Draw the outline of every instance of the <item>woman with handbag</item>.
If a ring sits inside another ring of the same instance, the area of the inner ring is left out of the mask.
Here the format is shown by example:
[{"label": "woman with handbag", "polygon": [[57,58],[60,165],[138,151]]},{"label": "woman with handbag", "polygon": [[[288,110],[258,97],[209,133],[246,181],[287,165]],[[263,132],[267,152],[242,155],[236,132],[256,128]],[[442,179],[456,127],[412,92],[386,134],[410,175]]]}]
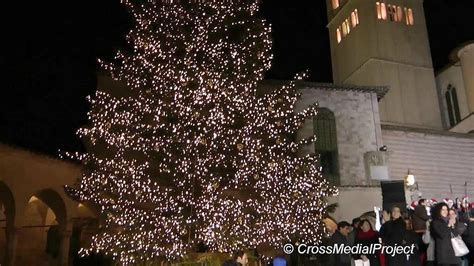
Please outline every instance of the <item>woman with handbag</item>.
[{"label": "woman with handbag", "polygon": [[[434,217],[433,221],[431,226],[433,230],[433,236],[435,239],[435,248],[436,260],[439,265],[459,265],[461,262],[461,258],[455,255],[455,251],[453,247],[453,243],[459,243],[460,238],[455,238],[460,235],[465,227],[463,228],[462,224],[457,222],[455,216],[449,216],[449,210],[447,204],[443,203],[437,204],[435,212],[433,213]],[[457,244],[456,247],[460,247]]]}]

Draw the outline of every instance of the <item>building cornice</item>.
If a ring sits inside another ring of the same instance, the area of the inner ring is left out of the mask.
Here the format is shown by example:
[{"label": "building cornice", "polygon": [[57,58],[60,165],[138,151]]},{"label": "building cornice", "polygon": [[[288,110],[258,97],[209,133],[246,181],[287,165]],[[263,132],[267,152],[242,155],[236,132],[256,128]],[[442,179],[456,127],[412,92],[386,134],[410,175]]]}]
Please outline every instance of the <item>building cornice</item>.
[{"label": "building cornice", "polygon": [[15,156],[26,156],[41,160],[47,162],[51,162],[60,163],[75,167],[82,165],[79,161],[63,159],[59,157],[55,157],[49,154],[42,153],[22,147],[13,145],[9,143],[0,142],[0,153],[5,152],[6,152]]},{"label": "building cornice", "polygon": [[433,129],[423,128],[418,128],[399,125],[394,125],[382,124],[381,126],[382,130],[401,131],[406,132],[410,132],[424,134],[436,135],[443,136],[447,136],[459,138],[474,139],[474,134],[466,133],[451,132],[451,131]]},{"label": "building cornice", "polygon": [[[340,85],[335,84],[331,83],[322,83],[303,81],[296,81],[296,85],[298,89],[305,88],[327,90],[350,91],[354,91],[364,93],[376,93],[378,99],[382,99],[387,92],[388,92],[389,88],[388,86],[360,86],[348,84]],[[262,85],[270,86],[272,85],[277,86],[281,86],[289,83],[291,81],[285,80],[278,80],[269,79],[262,81]]]}]

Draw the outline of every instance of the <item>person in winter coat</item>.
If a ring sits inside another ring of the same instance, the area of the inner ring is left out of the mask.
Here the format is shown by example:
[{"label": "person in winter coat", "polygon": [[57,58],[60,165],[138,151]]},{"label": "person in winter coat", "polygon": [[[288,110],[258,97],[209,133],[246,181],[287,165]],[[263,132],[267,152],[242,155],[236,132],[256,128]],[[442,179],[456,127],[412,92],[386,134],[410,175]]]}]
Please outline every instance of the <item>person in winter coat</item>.
[{"label": "person in winter coat", "polygon": [[[358,229],[354,229],[355,233],[355,239],[354,244],[356,245],[360,244],[363,246],[368,246],[379,243],[378,236],[377,232],[374,231],[369,221],[364,219],[360,220]],[[354,254],[353,257],[356,260],[361,260],[365,261],[369,260],[371,266],[376,266],[380,265],[379,260],[379,254]]]},{"label": "person in winter coat", "polygon": [[[462,218],[460,219],[458,215],[460,213],[455,209],[453,208],[449,210],[448,218],[455,220],[456,222],[459,226],[458,231],[459,235],[463,236],[466,233],[467,229],[467,225]],[[459,258],[461,258],[461,266],[469,266],[469,259],[467,255]]]},{"label": "person in winter coat", "polygon": [[354,245],[355,239],[359,226],[361,219],[359,217],[352,219],[352,228],[353,230],[349,233],[348,237],[350,246],[351,245]]},{"label": "person in winter coat", "polygon": [[426,222],[428,221],[429,217],[427,213],[426,206],[426,200],[421,198],[418,202],[418,204],[415,208],[414,212],[412,216],[413,230],[418,233],[424,233],[426,230]]},{"label": "person in winter coat", "polygon": [[456,221],[455,217],[449,217],[449,209],[446,203],[440,203],[436,206],[437,208],[433,214],[434,218],[432,222],[431,226],[433,230],[433,235],[432,235],[435,239],[435,250],[436,260],[439,265],[458,265],[461,263],[461,259],[455,256],[453,248],[451,242],[451,237],[460,235],[465,227],[463,228],[462,224]]},{"label": "person in winter coat", "polygon": [[420,254],[419,249],[419,241],[420,241],[419,237],[415,231],[413,231],[413,228],[412,221],[409,216],[406,216],[403,218],[406,226],[402,242],[404,246],[410,246],[415,245],[415,247],[412,254],[407,254],[406,257],[406,262],[402,265],[409,266],[421,266]]},{"label": "person in winter coat", "polygon": [[[389,246],[393,246],[397,245],[399,246],[403,245],[404,238],[406,229],[405,223],[401,216],[401,211],[399,207],[393,207],[391,210],[391,219],[383,224],[380,230],[380,235],[382,238],[383,245]],[[394,256],[385,256],[386,266],[398,266],[406,264],[407,259],[405,254],[397,254]]]},{"label": "person in winter coat", "polygon": [[465,200],[463,200],[462,210],[463,214],[464,221],[467,225],[467,229],[466,231],[462,236],[464,241],[468,247],[470,251],[470,252],[467,257],[469,258],[469,265],[473,265],[474,263],[474,208],[471,207],[469,201]]},{"label": "person in winter coat", "polygon": [[428,245],[426,253],[426,266],[435,266],[435,240],[433,236],[432,238],[432,230],[430,224],[432,223],[428,223],[427,229],[428,231],[426,236],[425,234],[425,244],[429,244]]},{"label": "person in winter coat", "polygon": [[[332,244],[336,244],[341,245],[348,246],[350,245],[349,241],[348,236],[351,230],[351,226],[348,222],[344,221],[343,221],[339,223],[338,224],[338,230],[331,236]],[[344,254],[333,254],[333,264],[331,265],[338,266],[351,266],[351,256],[348,254],[342,253]]]},{"label": "person in winter coat", "polygon": [[412,221],[413,229],[416,233],[418,236],[418,242],[417,244],[419,248],[420,254],[422,254],[423,259],[423,261],[426,256],[428,245],[423,242],[422,238],[427,229],[426,225],[429,218],[426,207],[426,200],[421,198],[418,202],[418,204],[415,208],[414,212],[412,216]]}]

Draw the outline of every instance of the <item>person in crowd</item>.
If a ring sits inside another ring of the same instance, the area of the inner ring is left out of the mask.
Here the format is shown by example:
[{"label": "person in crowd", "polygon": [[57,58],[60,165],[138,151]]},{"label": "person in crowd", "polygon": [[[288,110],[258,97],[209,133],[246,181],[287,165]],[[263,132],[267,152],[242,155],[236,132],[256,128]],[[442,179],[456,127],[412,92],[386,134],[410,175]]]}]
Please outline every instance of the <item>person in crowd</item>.
[{"label": "person in crowd", "polygon": [[455,208],[453,209],[457,210],[461,209],[461,204],[462,206],[461,199],[457,198],[455,198],[454,204],[452,208]]},{"label": "person in crowd", "polygon": [[426,230],[426,223],[429,219],[429,218],[426,207],[426,199],[420,199],[417,206],[415,207],[414,212],[412,217],[413,229],[415,232],[423,234]]},{"label": "person in crowd", "polygon": [[349,234],[348,236],[349,240],[349,244],[352,245],[354,244],[355,239],[357,232],[358,227],[359,229],[359,224],[361,220],[359,217],[352,219],[352,230]]},{"label": "person in crowd", "polygon": [[429,219],[426,206],[426,199],[420,199],[417,205],[414,210],[412,217],[412,221],[413,229],[418,236],[418,241],[417,245],[418,245],[422,260],[423,262],[425,259],[426,255],[426,251],[428,247],[428,245],[424,243],[422,238],[427,229],[427,223]]},{"label": "person in crowd", "polygon": [[[335,262],[333,254],[324,254],[318,253],[316,256],[317,265],[324,266],[333,266]],[[332,237],[337,230],[337,226],[336,225],[336,230],[332,230],[332,233],[322,238],[321,246],[329,246],[333,245],[333,242]]]},{"label": "person in crowd", "polygon": [[[349,241],[349,245],[354,245],[356,235],[359,227],[360,217],[355,217],[357,218],[352,219],[352,229],[348,236]],[[351,258],[351,265],[355,265],[354,258]]]},{"label": "person in crowd", "polygon": [[[458,213],[460,213],[455,209],[453,208],[449,210],[449,215],[448,215],[450,219],[455,220],[458,225],[459,225],[458,230],[459,235],[463,236],[466,233],[467,229],[467,224],[463,222],[459,219]],[[469,262],[468,261],[469,259],[467,255],[462,257],[461,258],[461,266],[469,266]]]},{"label": "person in crowd", "polygon": [[[428,266],[434,266],[436,265],[435,260],[435,240],[433,236],[432,238],[432,230],[430,224],[432,223],[428,223],[427,227],[427,231],[423,238],[424,243],[428,245],[426,252],[426,261],[425,265]],[[435,205],[431,206],[434,207]]]},{"label": "person in crowd", "polygon": [[[338,223],[338,229],[331,237],[332,243],[335,244],[341,245],[348,246],[350,245],[348,236],[351,231],[351,225],[346,221],[342,221]],[[331,265],[338,266],[351,266],[351,255],[349,254],[333,254],[333,264]]]},{"label": "person in crowd", "polygon": [[467,228],[462,237],[470,252],[467,256],[469,262],[469,266],[474,264],[474,209],[471,205],[468,199],[469,198],[464,198],[463,201],[462,205],[462,209],[459,215],[459,220],[460,222],[464,222],[467,226]]},{"label": "person in crowd", "polygon": [[409,215],[404,215],[403,218],[405,225],[405,229],[403,237],[402,244],[405,246],[410,246],[415,245],[415,247],[412,254],[407,254],[406,257],[406,262],[402,265],[411,266],[421,266],[420,254],[419,250],[419,246],[418,246],[420,241],[419,237],[415,231],[413,229],[412,220]]},{"label": "person in crowd", "polygon": [[445,200],[447,204],[448,208],[449,209],[453,208],[454,204],[454,201],[452,199],[446,198]]},{"label": "person in crowd", "polygon": [[459,209],[457,210],[458,214],[458,221],[467,224],[469,223],[469,220],[471,216],[470,213],[471,210],[469,202],[467,198],[463,198]]},{"label": "person in crowd", "polygon": [[[369,221],[365,219],[359,221],[359,226],[356,230],[352,230],[356,232],[354,244],[355,245],[361,244],[363,246],[368,246],[379,243],[378,236],[377,232],[374,231]],[[353,257],[356,261],[357,260],[369,261],[371,266],[376,266],[380,265],[379,258],[379,254],[354,254]]]},{"label": "person in crowd", "polygon": [[431,225],[433,233],[432,235],[435,239],[435,250],[436,260],[439,266],[440,265],[446,266],[451,265],[458,265],[461,263],[461,259],[455,256],[453,247],[451,243],[451,239],[452,235],[456,236],[460,235],[463,231],[462,225],[456,221],[456,216],[453,210],[451,217],[449,214],[449,209],[447,204],[442,202],[442,203],[437,204],[436,209],[432,211],[433,216],[433,220]]},{"label": "person in crowd", "polygon": [[[399,207],[394,206],[391,210],[390,216],[390,220],[384,223],[380,230],[380,235],[382,239],[383,244],[388,246],[403,245],[403,240],[406,230],[406,226],[404,221],[401,215],[401,211]],[[387,266],[394,266],[405,265],[406,261],[406,255],[402,254],[397,254],[394,256],[385,256],[385,261]]]},{"label": "person in crowd", "polygon": [[237,252],[234,257],[236,258],[236,261],[239,266],[247,266],[248,264],[248,257],[246,253],[240,250],[240,251]]},{"label": "person in crowd", "polygon": [[239,250],[235,252],[233,258],[224,262],[223,266],[248,266],[248,258],[247,254],[243,251],[241,250]]}]

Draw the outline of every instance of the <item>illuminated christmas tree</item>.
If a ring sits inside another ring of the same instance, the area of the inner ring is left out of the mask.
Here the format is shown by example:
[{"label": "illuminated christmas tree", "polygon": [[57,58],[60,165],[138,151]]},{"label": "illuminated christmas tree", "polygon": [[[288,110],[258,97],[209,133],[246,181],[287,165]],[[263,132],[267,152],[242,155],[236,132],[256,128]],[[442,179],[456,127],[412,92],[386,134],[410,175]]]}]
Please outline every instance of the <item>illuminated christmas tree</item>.
[{"label": "illuminated christmas tree", "polygon": [[136,24],[127,37],[134,52],[118,52],[116,63],[101,63],[114,79],[126,84],[130,91],[117,93],[100,91],[91,99],[90,127],[79,129],[79,135],[93,145],[88,153],[73,155],[83,162],[85,171],[78,187],[68,189],[69,193],[78,199],[99,206],[106,222],[101,232],[94,237],[91,246],[85,252],[103,252],[126,264],[161,258],[174,259],[184,256],[195,243],[204,243],[210,250],[226,252],[241,248],[269,247],[278,248],[289,241],[296,239],[307,242],[319,242],[325,230],[321,220],[327,206],[323,198],[336,192],[322,177],[316,155],[297,156],[300,145],[316,141],[314,137],[299,141],[294,138],[298,129],[306,119],[316,115],[316,105],[296,115],[293,109],[299,96],[293,82],[264,94],[257,94],[257,86],[270,66],[271,56],[270,26],[255,16],[258,6],[257,0],[237,1],[156,1],[138,3],[124,1],[132,14]]}]

